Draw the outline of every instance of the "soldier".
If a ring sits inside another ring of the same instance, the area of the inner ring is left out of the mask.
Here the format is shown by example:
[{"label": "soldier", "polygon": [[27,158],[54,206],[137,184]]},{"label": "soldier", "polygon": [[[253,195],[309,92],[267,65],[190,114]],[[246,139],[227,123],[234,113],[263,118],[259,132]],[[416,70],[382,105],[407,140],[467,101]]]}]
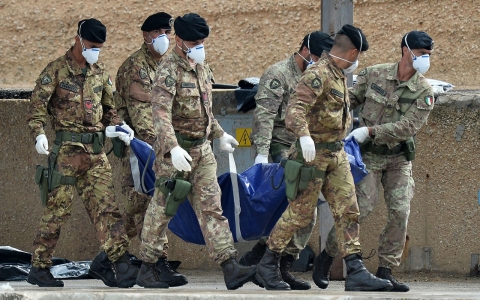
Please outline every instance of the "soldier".
[{"label": "soldier", "polygon": [[[111,167],[103,150],[104,139],[103,128],[110,124],[120,124],[114,108],[112,90],[112,82],[104,64],[97,63],[100,51],[106,39],[106,28],[100,21],[93,19],[80,20],[74,46],[67,53],[47,65],[38,78],[32,94],[27,122],[36,141],[35,147],[38,153],[49,155],[48,178],[48,195],[45,201],[45,209],[34,242],[35,249],[32,256],[32,267],[26,281],[44,287],[63,287],[63,281],[54,279],[49,269],[52,264],[52,256],[60,234],[61,226],[70,218],[74,193],[78,192],[94,225],[103,250],[113,264],[116,271],[115,286],[124,288],[133,286],[138,269],[132,266],[126,252],[129,242],[124,227],[124,223],[114,197]],[[44,129],[48,113],[52,126],[56,133],[55,143],[50,153]],[[133,131],[126,125],[121,126],[130,133],[122,136],[123,142],[129,142],[133,137]],[[105,270],[98,270],[104,276]]]},{"label": "soldier", "polygon": [[[117,92],[115,98],[119,117],[123,119],[135,132],[138,138],[153,146],[156,136],[154,132],[152,117],[151,92],[154,77],[159,63],[168,49],[170,43],[173,18],[165,12],[158,12],[148,17],[141,27],[143,34],[144,43],[142,47],[125,60],[117,72],[116,81]],[[121,160],[123,168],[122,192],[124,196],[124,215],[127,233],[130,239],[137,235],[141,236],[144,216],[151,197],[136,191],[134,187],[134,182],[128,152]],[[156,263],[161,279],[171,287],[184,285],[188,282],[185,276],[171,269],[167,259],[168,240],[164,232],[165,243],[162,254]]]},{"label": "soldier", "polygon": [[[387,280],[377,278],[368,272],[364,266],[360,253],[361,249],[359,240],[358,207],[356,200],[353,179],[350,170],[349,162],[341,141],[345,136],[350,124],[349,104],[345,73],[353,72],[357,64],[360,52],[369,49],[365,35],[357,28],[351,25],[346,25],[337,33],[330,53],[324,52],[318,62],[304,72],[288,104],[285,121],[287,129],[292,130],[299,139],[296,143],[296,150],[285,166],[285,173],[290,175],[289,180],[301,180],[305,188],[298,191],[296,195],[287,189],[287,194],[291,201],[272,231],[269,237],[265,254],[257,266],[256,279],[268,289],[275,290],[290,290],[289,284],[283,281],[279,272],[279,264],[280,256],[296,231],[307,226],[311,221],[317,206],[319,190],[323,193],[334,215],[335,225],[339,238],[337,242],[347,265],[347,275],[345,285],[345,291],[376,291],[392,289],[392,284]],[[290,177],[295,168],[302,176]]]},{"label": "soldier", "polygon": [[[256,107],[253,117],[252,141],[257,153],[254,163],[268,163],[268,154],[273,162],[279,163],[282,158],[287,158],[289,148],[296,140],[295,134],[285,128],[285,111],[291,94],[294,90],[303,72],[319,59],[323,51],[330,51],[333,41],[329,35],[320,31],[315,31],[305,36],[299,50],[286,59],[275,64],[268,68],[260,79],[259,89],[255,97],[256,101]],[[310,237],[316,221],[316,210],[308,226],[294,233],[293,237],[282,254],[280,262],[280,269],[283,280],[289,284],[292,290],[306,290],[311,288],[309,283],[294,277],[289,271],[292,265],[306,245]],[[260,239],[254,247],[243,255],[239,262],[243,265],[257,265],[265,252],[267,237]]]},{"label": "soldier", "polygon": [[221,265],[227,289],[236,289],[252,279],[256,271],[256,266],[248,267],[241,266],[236,262],[237,251],[234,247],[232,235],[229,229],[228,220],[223,216],[220,199],[221,193],[216,177],[217,164],[212,151],[210,140],[219,138],[221,150],[233,152],[232,144],[238,145],[237,141],[223,130],[212,114],[212,73],[205,60],[204,43],[210,30],[205,20],[194,12],[175,19],[174,25],[175,35],[175,49],[160,62],[152,91],[152,106],[154,129],[157,138],[154,145],[156,156],[154,169],[157,177],[155,193],[148,207],[141,236],[140,257],[143,261],[137,280],[137,284],[151,288],[163,288],[164,284],[158,274],[155,264],[164,251],[165,233],[168,223],[175,213],[175,204],[184,200],[187,196],[196,214],[211,258]]},{"label": "soldier", "polygon": [[[370,173],[356,185],[356,193],[360,211],[359,223],[363,222],[377,204],[379,185],[383,185],[385,202],[387,207],[387,223],[380,235],[378,248],[379,266],[375,276],[390,280],[393,285],[392,291],[405,292],[410,290],[406,284],[398,282],[391,273],[392,268],[399,266],[406,240],[407,226],[410,209],[410,202],[413,196],[414,184],[411,161],[414,155],[414,136],[427,121],[428,116],[434,105],[433,90],[423,75],[429,68],[429,57],[433,49],[433,40],[427,33],[420,31],[411,31],[403,37],[401,43],[402,57],[399,62],[375,65],[367,68],[359,73],[356,85],[349,91],[352,108],[362,105],[359,112],[360,127],[351,132],[347,138],[354,137],[361,145],[363,161]],[[328,284],[328,271],[331,267],[333,258],[338,251],[335,232],[332,228],[327,240],[326,247],[314,264],[319,267],[317,277],[324,289]]]}]

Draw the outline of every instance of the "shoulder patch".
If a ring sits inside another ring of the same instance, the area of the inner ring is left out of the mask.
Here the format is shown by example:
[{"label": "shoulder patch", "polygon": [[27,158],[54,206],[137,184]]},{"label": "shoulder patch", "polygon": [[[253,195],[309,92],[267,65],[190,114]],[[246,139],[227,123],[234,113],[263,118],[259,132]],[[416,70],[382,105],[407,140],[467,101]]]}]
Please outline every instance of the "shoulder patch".
[{"label": "shoulder patch", "polygon": [[52,82],[52,80],[50,76],[48,75],[46,75],[42,77],[41,82],[42,85],[48,84]]},{"label": "shoulder patch", "polygon": [[113,83],[110,77],[108,79],[108,83],[111,87],[113,84]]},{"label": "shoulder patch", "polygon": [[432,105],[434,101],[433,102],[433,97],[431,96],[426,96],[424,100],[427,105],[430,106]]},{"label": "shoulder patch", "polygon": [[311,84],[312,88],[317,88],[321,87],[321,82],[318,78],[314,78],[316,79],[313,79]]},{"label": "shoulder patch", "polygon": [[366,69],[362,70],[358,75],[358,76],[362,76],[366,75],[367,71],[366,73]]},{"label": "shoulder patch", "polygon": [[170,87],[174,85],[175,83],[175,81],[172,76],[168,75],[167,77],[166,75],[165,82],[166,87]]},{"label": "shoulder patch", "polygon": [[371,88],[381,95],[384,96],[386,96],[387,92],[379,86],[377,84],[373,83],[371,84]]},{"label": "shoulder patch", "polygon": [[139,73],[139,75],[141,79],[145,79],[148,75],[147,71],[143,68],[140,68]]},{"label": "shoulder patch", "polygon": [[273,89],[278,89],[276,88],[280,87],[281,84],[280,84],[279,80],[275,79],[273,79],[270,83],[270,88]]}]

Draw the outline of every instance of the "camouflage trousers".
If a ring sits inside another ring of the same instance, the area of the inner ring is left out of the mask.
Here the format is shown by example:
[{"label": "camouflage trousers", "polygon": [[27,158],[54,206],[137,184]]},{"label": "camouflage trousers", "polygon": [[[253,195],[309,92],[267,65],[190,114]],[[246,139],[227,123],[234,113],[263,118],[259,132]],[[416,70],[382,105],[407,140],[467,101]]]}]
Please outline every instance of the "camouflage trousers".
[{"label": "camouflage trousers", "polygon": [[141,234],[145,213],[149,204],[151,197],[145,194],[140,193],[135,190],[130,161],[130,156],[131,150],[129,149],[126,156],[121,159],[122,167],[122,189],[124,212],[123,214],[125,222],[125,228],[129,238],[131,239],[136,236],[141,236]]},{"label": "camouflage trousers", "polygon": [[[367,152],[363,156],[363,162],[365,163],[369,173],[365,178],[356,185],[356,191],[360,212],[359,222],[362,223],[372,211],[375,207],[378,201],[380,182],[383,186],[384,192],[384,197],[387,209],[387,223],[380,234],[378,251],[379,261],[379,267],[393,268],[399,266],[406,240],[408,219],[410,212],[410,202],[413,197],[414,185],[414,181],[412,175],[412,163],[406,160],[404,155],[385,156],[372,154]],[[334,242],[336,238],[335,232],[332,228],[327,239],[326,246],[326,251],[330,256],[335,256],[338,251],[337,245]]]},{"label": "camouflage trousers", "polygon": [[62,185],[51,191],[48,195],[47,205],[44,210],[34,241],[34,249],[32,257],[32,266],[43,268],[51,267],[54,250],[59,238],[62,225],[67,221],[71,214],[75,191],[77,191],[84,205],[88,215],[96,230],[97,239],[102,243],[101,249],[105,251],[111,261],[115,261],[124,254],[129,243],[124,227],[123,219],[114,198],[111,167],[104,152],[92,155],[91,145],[78,146],[70,145],[63,145],[59,151],[57,161],[58,169],[63,175],[77,177],[77,185]]},{"label": "camouflage trousers", "polygon": [[[287,244],[285,249],[281,255],[293,255],[298,260],[300,252],[304,249],[308,242],[311,236],[314,227],[316,223],[317,215],[317,210],[315,210],[313,217],[310,223],[306,227],[298,229],[293,235],[291,240]],[[290,149],[286,148],[287,149],[282,149],[280,154],[278,155],[271,156],[273,163],[279,163],[282,158],[288,158]],[[262,237],[259,241],[260,244],[266,244],[268,239],[268,235],[267,237]]]},{"label": "camouflage trousers", "polygon": [[308,166],[314,166],[319,170],[323,170],[327,172],[325,178],[316,178],[308,183],[307,189],[298,192],[296,199],[290,202],[287,208],[273,229],[267,242],[269,249],[275,252],[282,252],[296,231],[309,225],[316,211],[320,191],[322,192],[331,209],[335,223],[335,231],[340,238],[336,241],[344,257],[348,255],[361,252],[359,237],[359,224],[358,222],[359,210],[355,194],[355,189],[352,175],[351,175],[349,162],[346,154],[343,149],[334,153],[326,149],[321,149],[317,151],[314,161],[304,164]]},{"label": "camouflage trousers", "polygon": [[[227,218],[222,215],[223,211],[221,205],[221,191],[216,176],[217,164],[209,142],[203,144],[192,148],[188,152],[193,159],[191,163],[192,171],[184,174],[184,178],[192,184],[192,189],[187,197],[197,217],[210,257],[219,264],[230,258],[236,258],[237,252],[233,245],[234,241],[230,231]],[[166,197],[157,187],[146,212],[141,238],[140,257],[143,261],[154,263],[162,255],[164,244],[166,243],[165,234],[169,222],[172,217],[165,215]],[[168,157],[157,158],[155,168],[157,177],[171,177],[176,171],[168,154]]]}]

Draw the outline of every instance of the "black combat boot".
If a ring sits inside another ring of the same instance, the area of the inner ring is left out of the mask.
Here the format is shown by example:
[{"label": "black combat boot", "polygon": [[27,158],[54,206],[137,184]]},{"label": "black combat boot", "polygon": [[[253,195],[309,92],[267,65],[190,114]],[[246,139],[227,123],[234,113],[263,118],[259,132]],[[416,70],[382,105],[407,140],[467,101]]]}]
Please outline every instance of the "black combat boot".
[{"label": "black combat boot", "polygon": [[347,268],[347,276],[345,280],[345,291],[390,291],[393,287],[392,283],[388,280],[382,279],[376,277],[372,274],[368,272],[363,263],[361,256],[358,254],[351,254],[344,258]]},{"label": "black combat boot", "polygon": [[136,280],[136,284],[142,287],[149,288],[169,288],[169,285],[161,279],[159,272],[157,269],[156,264],[152,263],[143,262],[137,277]]},{"label": "black combat boot", "polygon": [[126,251],[118,260],[113,263],[115,269],[117,285],[120,288],[129,288],[134,286],[136,282],[137,275],[139,271],[138,267],[135,267],[131,262]]},{"label": "black combat boot", "polygon": [[249,266],[256,265],[259,263],[263,256],[265,252],[266,248],[266,244],[262,244],[258,241],[253,248],[251,249],[253,250],[248,251],[240,258],[239,263],[244,266]]},{"label": "black combat boot", "polygon": [[237,289],[241,287],[246,283],[250,281],[254,278],[256,271],[257,266],[241,266],[234,258],[230,258],[222,263],[221,265],[224,276],[225,283],[228,290],[233,290]]},{"label": "black combat boot", "polygon": [[42,268],[34,267],[32,266],[29,273],[27,278],[27,282],[34,285],[38,285],[40,287],[64,287],[64,285],[63,281],[54,278],[52,274],[51,273],[49,268]]},{"label": "black combat boot", "polygon": [[393,287],[392,292],[408,292],[410,287],[405,284],[406,283],[401,283],[396,280],[393,276],[391,272],[391,269],[383,267],[379,267],[377,270],[375,277],[376,275],[376,277],[389,280],[392,283]]},{"label": "black combat boot", "polygon": [[263,257],[257,266],[257,273],[255,277],[257,281],[263,285],[267,290],[291,290],[289,284],[283,281],[281,276],[279,263],[280,259],[280,253],[274,252],[267,248]]},{"label": "black combat boot", "polygon": [[102,280],[105,285],[111,287],[117,287],[117,283],[113,266],[107,255],[104,251],[100,251],[91,263],[89,271],[89,275],[96,279]]},{"label": "black combat boot", "polygon": [[291,290],[307,290],[311,288],[311,287],[310,283],[304,281],[296,278],[289,272],[295,259],[293,255],[288,254],[284,256],[281,256],[280,263],[280,271],[282,278],[282,280],[290,285]]},{"label": "black combat boot", "polygon": [[166,257],[160,257],[156,264],[156,268],[158,271],[163,282],[167,283],[170,287],[173,287],[185,285],[188,283],[187,277],[177,272],[171,268],[168,262]]},{"label": "black combat boot", "polygon": [[318,287],[322,289],[326,289],[329,284],[329,279],[330,273],[334,259],[334,257],[332,257],[326,253],[325,248],[321,253],[321,254],[316,257],[314,261],[312,278],[314,282]]}]

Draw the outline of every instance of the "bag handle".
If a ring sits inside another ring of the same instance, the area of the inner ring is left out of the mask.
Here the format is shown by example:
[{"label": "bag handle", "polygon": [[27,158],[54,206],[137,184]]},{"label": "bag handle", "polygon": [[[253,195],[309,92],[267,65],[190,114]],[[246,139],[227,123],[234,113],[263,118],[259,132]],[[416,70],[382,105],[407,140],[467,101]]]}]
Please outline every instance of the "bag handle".
[{"label": "bag handle", "polygon": [[232,185],[232,189],[234,201],[235,221],[235,230],[238,243],[239,242],[243,242],[245,241],[242,236],[241,234],[240,223],[240,215],[241,211],[239,191],[236,164],[233,155],[233,153],[229,153],[229,166],[230,174]]}]

